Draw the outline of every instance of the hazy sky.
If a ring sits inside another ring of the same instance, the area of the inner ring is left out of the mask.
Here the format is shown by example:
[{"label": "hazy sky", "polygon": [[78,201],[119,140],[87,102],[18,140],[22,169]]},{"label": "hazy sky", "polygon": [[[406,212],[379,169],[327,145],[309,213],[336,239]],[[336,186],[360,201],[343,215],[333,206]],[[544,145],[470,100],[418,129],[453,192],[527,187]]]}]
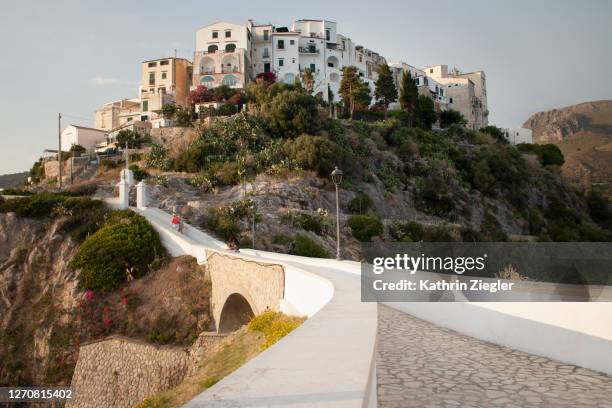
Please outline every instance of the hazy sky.
[{"label": "hazy sky", "polygon": [[298,18],[326,19],[338,22],[338,31],[393,61],[400,59],[418,67],[434,64],[447,64],[465,71],[484,70],[487,74],[490,121],[499,126],[519,126],[534,112],[591,100],[612,99],[612,1],[604,0],[482,0],[394,1],[388,0],[230,1],[60,1],[0,0],[0,174],[27,170],[44,149],[57,147],[57,114],[60,110],[67,118],[64,122],[92,126],[95,108],[106,102],[126,97],[136,97],[141,61],[170,56],[176,47],[179,56],[192,58],[196,28],[221,20],[243,23],[250,18],[258,22],[270,22],[278,26],[289,25]]}]

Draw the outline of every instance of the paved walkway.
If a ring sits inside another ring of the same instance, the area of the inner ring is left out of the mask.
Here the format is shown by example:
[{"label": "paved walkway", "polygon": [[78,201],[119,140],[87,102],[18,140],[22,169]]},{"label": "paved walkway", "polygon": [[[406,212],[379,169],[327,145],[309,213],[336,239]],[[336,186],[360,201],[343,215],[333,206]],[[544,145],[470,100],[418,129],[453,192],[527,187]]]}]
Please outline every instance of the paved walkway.
[{"label": "paved walkway", "polygon": [[380,408],[412,407],[433,408],[515,407],[519,408],[538,407],[589,407],[612,408],[612,378],[595,372],[499,346],[472,338],[418,319],[412,316],[381,305],[379,309],[379,338],[377,362],[378,386],[378,400]]}]

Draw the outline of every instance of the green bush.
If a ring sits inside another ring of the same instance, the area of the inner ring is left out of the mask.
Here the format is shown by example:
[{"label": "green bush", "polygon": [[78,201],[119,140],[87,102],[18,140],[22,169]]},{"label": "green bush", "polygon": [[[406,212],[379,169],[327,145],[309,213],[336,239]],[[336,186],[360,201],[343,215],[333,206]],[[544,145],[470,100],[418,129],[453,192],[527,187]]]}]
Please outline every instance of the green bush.
[{"label": "green bush", "polygon": [[542,145],[534,144],[520,144],[516,146],[521,152],[528,153],[532,153],[537,155],[540,162],[543,166],[557,165],[560,166],[564,164],[565,160],[563,154],[559,148],[559,147],[553,144],[546,144]]},{"label": "green bush", "polygon": [[322,177],[328,178],[336,165],[342,166],[344,159],[344,152],[337,144],[324,137],[320,136],[302,135],[293,140],[288,140],[284,145],[284,151],[289,158],[295,160],[302,169],[309,170],[314,170]]},{"label": "green bush", "polygon": [[80,287],[87,289],[109,291],[117,288],[127,281],[129,274],[135,279],[144,275],[166,256],[166,252],[157,233],[145,218],[129,210],[114,212],[104,226],[85,240],[70,263],[71,267],[80,271],[79,278]]},{"label": "green bush", "polygon": [[133,172],[134,178],[137,181],[141,181],[149,177],[149,175],[145,170],[141,169],[138,165],[134,164],[133,164],[129,166],[129,169]]},{"label": "green bush", "polygon": [[168,156],[168,149],[161,145],[153,143],[150,150],[147,154],[145,158],[145,165],[150,168],[158,169],[164,171],[171,169],[171,162]]},{"label": "green bush", "polygon": [[329,258],[329,255],[326,250],[309,237],[299,234],[294,237],[291,250],[292,254],[300,256],[320,258]]},{"label": "green bush", "polygon": [[292,224],[297,227],[301,228],[307,231],[311,231],[318,235],[323,234],[324,226],[320,218],[311,215],[306,213],[292,213],[291,216],[292,220]]},{"label": "green bush", "polygon": [[374,208],[374,203],[370,196],[363,192],[359,192],[354,198],[349,201],[347,208],[351,213],[356,214],[362,214],[367,213],[370,209]]},{"label": "green bush", "polygon": [[220,236],[223,240],[227,241],[232,238],[238,238],[240,234],[240,230],[236,222],[235,218],[225,212],[221,209],[215,208],[210,208],[203,221],[203,225]]},{"label": "green bush", "polygon": [[440,113],[440,128],[447,128],[454,124],[465,125],[467,122],[464,117],[461,113],[453,109],[449,109]]},{"label": "green bush", "polygon": [[294,137],[300,134],[307,133],[311,133],[317,130],[320,124],[317,99],[304,91],[296,90],[285,90],[272,98],[262,113],[266,121],[269,130],[271,134],[277,137],[286,138]]},{"label": "green bush", "polygon": [[351,229],[352,235],[361,242],[370,242],[372,237],[381,235],[384,231],[382,222],[379,216],[371,215],[356,215],[350,217],[348,221],[348,225]]},{"label": "green bush", "polygon": [[66,195],[59,193],[53,193],[44,192],[28,196],[4,201],[0,206],[0,213],[15,212],[19,217],[34,218],[53,217],[53,211],[57,205],[65,201],[67,197]]}]

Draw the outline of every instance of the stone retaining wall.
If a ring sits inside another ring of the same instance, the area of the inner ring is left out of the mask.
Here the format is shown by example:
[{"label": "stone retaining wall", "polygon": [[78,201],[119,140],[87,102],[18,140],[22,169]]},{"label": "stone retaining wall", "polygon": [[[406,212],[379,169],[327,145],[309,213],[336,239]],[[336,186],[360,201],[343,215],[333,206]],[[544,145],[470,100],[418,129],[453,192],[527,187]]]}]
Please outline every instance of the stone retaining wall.
[{"label": "stone retaining wall", "polygon": [[206,357],[206,351],[214,347],[224,336],[211,333],[202,333],[190,349],[168,346],[157,346],[120,336],[114,336],[81,346],[71,385],[76,392],[76,399],[65,406],[72,408],[125,408],[134,407],[148,397],[178,385],[188,374],[192,373],[199,361]]}]

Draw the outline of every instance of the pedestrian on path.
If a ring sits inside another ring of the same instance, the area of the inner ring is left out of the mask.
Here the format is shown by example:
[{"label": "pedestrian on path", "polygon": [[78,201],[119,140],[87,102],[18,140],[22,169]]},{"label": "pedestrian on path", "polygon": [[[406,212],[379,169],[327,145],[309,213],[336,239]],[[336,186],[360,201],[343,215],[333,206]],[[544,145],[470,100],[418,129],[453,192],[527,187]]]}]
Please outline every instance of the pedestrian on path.
[{"label": "pedestrian on path", "polygon": [[175,213],[174,212],[171,220],[172,228],[176,230],[179,230],[180,224],[180,220],[179,216]]}]

